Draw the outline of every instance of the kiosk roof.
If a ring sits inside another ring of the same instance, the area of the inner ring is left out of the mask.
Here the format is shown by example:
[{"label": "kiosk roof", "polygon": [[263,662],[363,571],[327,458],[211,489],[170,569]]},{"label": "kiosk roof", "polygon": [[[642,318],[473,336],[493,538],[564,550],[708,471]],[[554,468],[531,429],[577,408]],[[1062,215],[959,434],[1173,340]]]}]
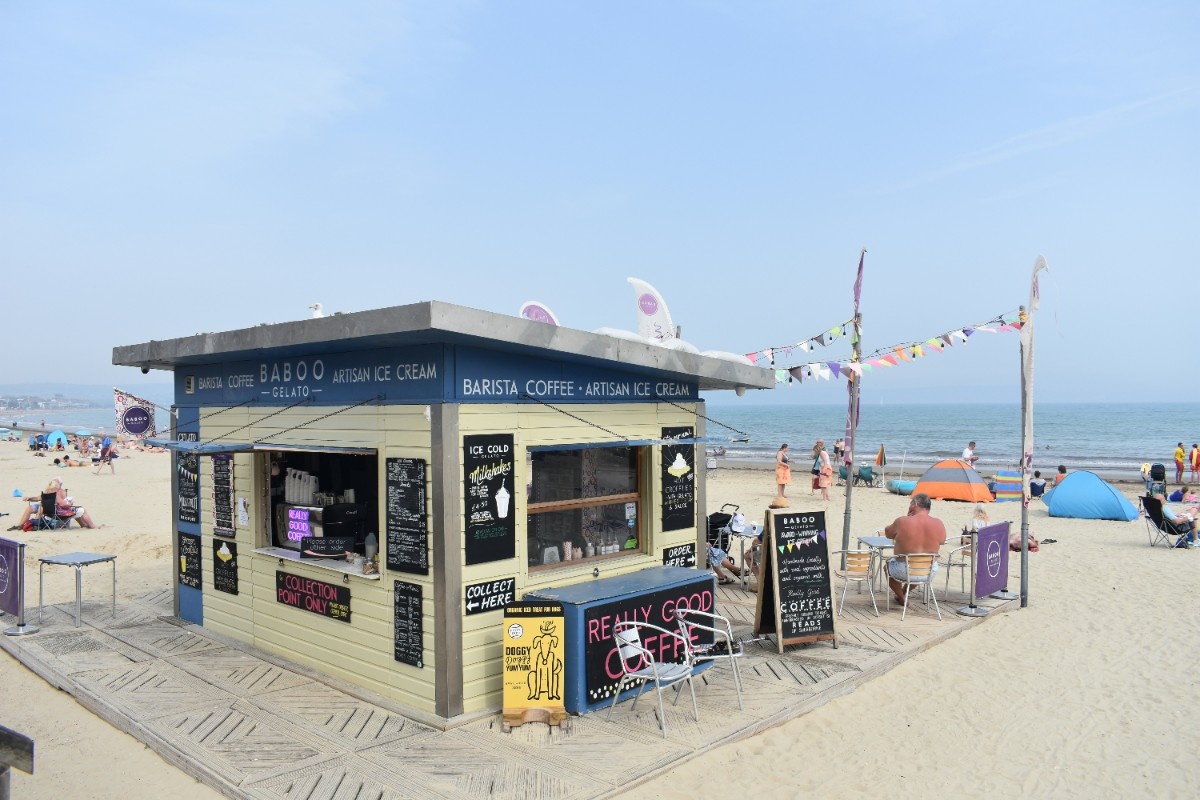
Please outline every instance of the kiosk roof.
[{"label": "kiosk roof", "polygon": [[401,347],[423,344],[464,344],[566,362],[589,364],[619,364],[625,369],[666,376],[680,376],[696,380],[701,390],[768,389],[776,385],[773,370],[667,348],[638,341],[546,324],[508,315],[463,307],[437,301],[427,301],[413,304],[274,324],[266,324],[244,329],[113,347],[113,365],[173,371],[179,367],[218,363],[249,358],[285,358],[301,355]]}]

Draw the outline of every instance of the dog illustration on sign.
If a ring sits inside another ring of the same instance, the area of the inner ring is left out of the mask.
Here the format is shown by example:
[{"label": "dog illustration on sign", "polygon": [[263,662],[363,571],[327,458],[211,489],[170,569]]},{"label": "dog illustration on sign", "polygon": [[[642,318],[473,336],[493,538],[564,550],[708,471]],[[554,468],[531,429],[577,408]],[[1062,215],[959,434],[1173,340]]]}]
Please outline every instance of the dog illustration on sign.
[{"label": "dog illustration on sign", "polygon": [[541,699],[543,695],[550,700],[561,700],[563,661],[555,654],[560,640],[556,633],[556,624],[550,620],[544,620],[540,626],[540,634],[533,639],[534,661],[528,676],[529,700]]}]

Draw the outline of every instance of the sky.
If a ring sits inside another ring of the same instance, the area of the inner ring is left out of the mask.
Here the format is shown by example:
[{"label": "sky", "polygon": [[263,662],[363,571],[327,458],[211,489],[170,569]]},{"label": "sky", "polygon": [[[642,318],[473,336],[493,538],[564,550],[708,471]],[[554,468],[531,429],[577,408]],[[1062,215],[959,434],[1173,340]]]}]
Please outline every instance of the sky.
[{"label": "sky", "polygon": [[[74,383],[137,386],[171,377],[112,365],[112,347],[305,318],[310,304],[348,313],[433,299],[510,315],[535,298],[572,329],[637,328],[631,276],[657,287],[684,339],[702,349],[744,353],[800,343],[850,318],[858,253],[866,248],[861,304],[867,354],[986,322],[1027,302],[1034,259],[1047,259],[1036,320],[1035,398],[1040,402],[1127,401],[1198,395],[1195,259],[1200,237],[1200,5],[1193,2],[684,2],[205,2],[194,0],[103,2],[0,3],[0,258],[10,297],[0,367],[2,383],[44,380],[48,363]],[[863,378],[866,402],[1019,401],[1019,336],[1000,332]],[[840,403],[846,384],[835,380],[786,384],[738,402]],[[850,358],[848,338],[810,354],[793,350],[778,366]]]}]

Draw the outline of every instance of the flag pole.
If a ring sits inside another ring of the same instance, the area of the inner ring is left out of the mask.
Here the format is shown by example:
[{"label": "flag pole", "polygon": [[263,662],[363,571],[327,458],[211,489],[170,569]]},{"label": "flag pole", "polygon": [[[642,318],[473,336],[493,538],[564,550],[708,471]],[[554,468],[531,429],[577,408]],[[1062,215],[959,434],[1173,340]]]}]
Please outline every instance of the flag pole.
[{"label": "flag pole", "polygon": [[1029,506],[1031,500],[1029,485],[1029,475],[1032,465],[1032,456],[1034,447],[1033,430],[1034,313],[1040,305],[1038,275],[1041,270],[1049,268],[1043,256],[1038,256],[1033,267],[1029,303],[1022,311],[1020,335],[1022,434],[1021,478],[1022,482],[1020,607],[1025,608],[1028,604]]},{"label": "flag pole", "polygon": [[[843,526],[842,551],[849,550],[852,510],[853,473],[855,436],[858,418],[860,395],[861,371],[852,369],[848,378],[849,403],[847,412],[846,443],[843,459],[846,469],[846,495]],[[860,301],[866,248],[861,248],[853,294],[854,304],[851,364],[858,365],[861,360],[861,324]],[[843,555],[843,569],[845,556]]]}]

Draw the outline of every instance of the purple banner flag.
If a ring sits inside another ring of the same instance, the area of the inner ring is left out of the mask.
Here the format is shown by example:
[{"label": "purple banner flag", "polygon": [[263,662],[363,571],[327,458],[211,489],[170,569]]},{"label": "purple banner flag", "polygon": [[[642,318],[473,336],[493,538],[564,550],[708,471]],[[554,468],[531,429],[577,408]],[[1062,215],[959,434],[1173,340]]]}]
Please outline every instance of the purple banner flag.
[{"label": "purple banner flag", "polygon": [[21,543],[0,538],[0,610],[16,617],[20,616],[23,587],[19,584]]},{"label": "purple banner flag", "polygon": [[1009,533],[1010,522],[1005,521],[981,528],[976,534],[975,555],[975,597],[983,597],[1007,588],[1008,574]]},{"label": "purple banner flag", "polygon": [[146,437],[152,437],[156,434],[154,407],[152,402],[114,388],[114,406],[117,432],[122,435]]}]

